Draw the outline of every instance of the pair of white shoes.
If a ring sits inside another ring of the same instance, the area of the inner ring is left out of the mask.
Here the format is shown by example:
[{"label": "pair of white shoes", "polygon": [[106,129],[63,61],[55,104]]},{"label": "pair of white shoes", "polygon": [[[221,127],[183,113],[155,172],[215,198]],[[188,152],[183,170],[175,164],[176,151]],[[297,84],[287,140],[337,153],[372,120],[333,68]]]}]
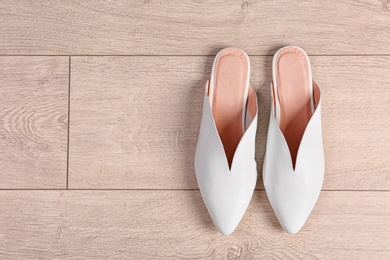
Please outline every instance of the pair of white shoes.
[{"label": "pair of white shoes", "polygon": [[[228,48],[219,52],[215,58],[210,79],[206,84],[201,125],[195,156],[195,170],[198,183],[205,204],[215,225],[223,235],[229,235],[234,231],[242,218],[251,200],[257,180],[257,168],[255,158],[255,140],[257,128],[258,111],[256,94],[249,84],[250,64],[247,54],[240,49]],[[300,230],[313,209],[321,190],[324,174],[324,156],[321,125],[321,109],[320,90],[312,79],[309,59],[304,51],[297,47],[290,46],[280,49],[274,56],[272,65],[273,75],[271,87],[272,100],[266,152],[263,167],[263,180],[267,195],[274,211],[283,228],[289,233],[294,234]]]}]

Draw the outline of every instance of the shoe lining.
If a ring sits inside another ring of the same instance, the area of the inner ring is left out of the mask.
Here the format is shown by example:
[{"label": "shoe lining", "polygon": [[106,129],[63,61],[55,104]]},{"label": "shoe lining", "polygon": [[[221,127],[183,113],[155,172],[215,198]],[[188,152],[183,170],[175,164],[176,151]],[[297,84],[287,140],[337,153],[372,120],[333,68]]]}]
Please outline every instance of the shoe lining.
[{"label": "shoe lining", "polygon": [[218,55],[214,70],[214,87],[212,101],[212,111],[217,130],[223,145],[230,169],[234,155],[234,154],[243,134],[243,104],[245,91],[249,70],[248,60],[244,52],[238,49],[227,49]]},{"label": "shoe lining", "polygon": [[300,50],[296,48],[286,48],[279,53],[277,58],[276,65],[277,72],[276,76],[277,84],[277,92],[280,105],[280,122],[279,126],[285,138],[289,148],[292,160],[293,166],[295,169],[296,159],[300,143],[307,125],[313,113],[312,108],[311,89],[312,87],[310,79],[309,65],[305,54]]}]

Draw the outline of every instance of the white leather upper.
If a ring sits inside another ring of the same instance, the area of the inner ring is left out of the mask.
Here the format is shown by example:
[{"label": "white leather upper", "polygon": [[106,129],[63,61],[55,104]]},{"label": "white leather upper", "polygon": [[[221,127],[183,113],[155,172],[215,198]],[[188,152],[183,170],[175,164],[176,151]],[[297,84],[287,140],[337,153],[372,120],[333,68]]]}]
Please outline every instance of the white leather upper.
[{"label": "white leather upper", "polygon": [[[198,183],[205,204],[214,223],[222,234],[227,235],[232,233],[242,218],[249,204],[255,188],[257,177],[257,172],[255,158],[255,141],[257,126],[257,112],[253,119],[247,114],[246,122],[247,128],[235,152],[231,168],[229,166],[223,146],[216,128],[207,94],[205,94],[204,98],[202,119],[195,157],[195,170]],[[254,91],[251,87],[250,91]]]},{"label": "white leather upper", "polygon": [[[324,154],[321,123],[321,96],[316,108],[307,126],[301,141],[297,156],[295,169],[294,171],[291,157],[287,143],[276,121],[274,113],[275,109],[273,102],[272,103],[267,142],[266,153],[263,166],[263,180],[267,195],[274,211],[283,228],[289,233],[294,234],[299,231],[312,211],[320,193],[324,176]],[[316,91],[321,95],[317,84],[313,83]]]}]

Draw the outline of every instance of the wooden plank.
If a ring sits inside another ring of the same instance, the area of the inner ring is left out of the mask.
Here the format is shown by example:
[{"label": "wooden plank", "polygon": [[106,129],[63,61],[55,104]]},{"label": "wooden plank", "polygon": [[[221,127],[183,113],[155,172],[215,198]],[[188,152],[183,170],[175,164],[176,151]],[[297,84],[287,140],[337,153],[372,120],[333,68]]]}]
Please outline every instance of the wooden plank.
[{"label": "wooden plank", "polygon": [[0,257],[4,259],[51,259],[55,258],[70,259],[185,259],[189,258],[206,259],[388,259],[390,255],[389,247],[390,239],[390,192],[323,192],[314,211],[301,231],[296,235],[289,235],[282,230],[268,202],[264,191],[256,192],[247,212],[235,232],[230,237],[225,237],[216,230],[209,216],[198,191],[73,191],[0,191]]},{"label": "wooden plank", "polygon": [[69,57],[0,57],[0,176],[0,189],[45,188],[66,188],[67,160],[67,129],[69,62]]},{"label": "wooden plank", "polygon": [[98,55],[102,54],[153,55],[215,55],[217,50],[223,47],[232,46],[243,48],[250,54],[271,54],[278,46],[297,45],[306,49],[309,54],[390,54],[390,14],[390,4],[388,0],[332,1],[307,1],[299,2],[288,0],[281,2],[271,0],[261,1],[193,1],[189,2],[177,1],[156,1],[152,0],[140,1],[64,1],[60,2],[42,1],[2,1],[1,2],[0,19],[0,54],[63,54],[68,55],[87,54]]},{"label": "wooden plank", "polygon": [[[193,160],[201,115],[204,84],[209,75],[213,57],[72,57],[72,66],[69,188],[192,189],[197,189],[193,166]],[[323,189],[336,190],[390,190],[390,130],[390,121],[383,118],[390,113],[390,91],[386,74],[390,64],[388,57],[318,57],[312,57],[313,76],[323,90],[323,124],[326,159],[326,177]],[[269,87],[271,76],[271,57],[251,57],[251,82],[258,94],[259,104],[259,123],[257,143],[257,158],[259,174],[258,188],[262,188],[261,171],[265,148],[270,106]]]}]

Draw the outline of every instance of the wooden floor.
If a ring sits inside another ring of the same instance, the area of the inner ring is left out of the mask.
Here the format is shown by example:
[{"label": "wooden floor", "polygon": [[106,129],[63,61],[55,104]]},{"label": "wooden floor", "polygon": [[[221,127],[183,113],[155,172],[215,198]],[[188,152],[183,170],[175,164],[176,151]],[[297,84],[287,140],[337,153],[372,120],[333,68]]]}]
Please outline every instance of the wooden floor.
[{"label": "wooden floor", "polygon": [[[0,259],[301,259],[390,259],[390,0],[326,1],[176,1],[5,1],[0,0]],[[195,178],[193,160],[200,120],[204,84],[209,76],[213,57],[220,49],[229,46],[239,47],[248,52],[251,60],[251,83],[259,97],[259,121],[257,141],[258,185],[249,208],[235,232],[229,237],[222,236],[215,228],[202,201]],[[323,125],[326,159],[326,175],[322,193],[312,214],[298,236],[289,235],[282,230],[271,208],[264,191],[261,174],[269,115],[272,53],[283,45],[296,45],[306,49],[312,62],[313,76],[323,90]]]}]

